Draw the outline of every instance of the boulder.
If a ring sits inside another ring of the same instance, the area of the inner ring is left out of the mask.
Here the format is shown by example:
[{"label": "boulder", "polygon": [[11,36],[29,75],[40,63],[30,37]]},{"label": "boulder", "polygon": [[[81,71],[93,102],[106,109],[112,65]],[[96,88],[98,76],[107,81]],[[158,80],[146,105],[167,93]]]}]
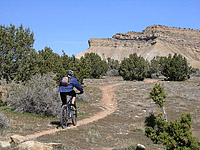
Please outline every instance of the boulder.
[{"label": "boulder", "polygon": [[5,149],[11,146],[10,142],[4,141],[0,141],[0,149]]},{"label": "boulder", "polygon": [[26,141],[26,142],[19,144],[17,148],[20,150],[53,150],[53,146],[49,144],[46,144],[35,141]]},{"label": "boulder", "polygon": [[11,142],[17,144],[24,142],[26,139],[24,136],[18,135],[15,135],[11,136]]},{"label": "boulder", "polygon": [[140,144],[137,144],[136,150],[145,150],[146,149],[144,145]]}]

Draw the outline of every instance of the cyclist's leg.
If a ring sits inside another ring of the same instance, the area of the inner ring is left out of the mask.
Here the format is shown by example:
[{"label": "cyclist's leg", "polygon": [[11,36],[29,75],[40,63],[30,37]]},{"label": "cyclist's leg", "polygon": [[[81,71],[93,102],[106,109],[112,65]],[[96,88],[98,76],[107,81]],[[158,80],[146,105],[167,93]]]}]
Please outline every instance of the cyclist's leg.
[{"label": "cyclist's leg", "polygon": [[76,92],[74,90],[70,92],[70,95],[72,96],[71,107],[72,105],[72,110],[75,110],[76,108],[75,104],[76,96]]},{"label": "cyclist's leg", "polygon": [[76,93],[73,89],[73,91],[71,91],[72,100],[72,104],[75,104],[76,97]]},{"label": "cyclist's leg", "polygon": [[62,101],[62,106],[66,104],[67,100],[67,93],[65,92],[60,92],[60,96]]}]

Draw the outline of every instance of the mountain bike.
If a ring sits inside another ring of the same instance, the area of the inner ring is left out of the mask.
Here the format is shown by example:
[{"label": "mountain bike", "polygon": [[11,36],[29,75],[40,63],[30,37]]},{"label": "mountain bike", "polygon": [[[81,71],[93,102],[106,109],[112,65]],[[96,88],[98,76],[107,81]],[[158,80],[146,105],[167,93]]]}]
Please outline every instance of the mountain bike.
[{"label": "mountain bike", "polygon": [[[75,101],[75,106],[76,110],[72,110],[71,107],[72,96],[67,103],[68,104],[66,104],[61,107],[60,116],[60,124],[63,129],[67,127],[70,119],[71,121],[71,122],[75,127],[77,123],[77,112],[76,103]],[[77,93],[75,94],[79,94],[81,93]]]}]

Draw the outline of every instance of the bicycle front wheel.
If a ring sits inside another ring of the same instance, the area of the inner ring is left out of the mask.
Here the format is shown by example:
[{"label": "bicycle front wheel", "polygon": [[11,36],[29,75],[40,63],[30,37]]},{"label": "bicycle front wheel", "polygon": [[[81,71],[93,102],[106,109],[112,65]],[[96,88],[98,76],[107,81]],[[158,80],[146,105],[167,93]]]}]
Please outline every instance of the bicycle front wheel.
[{"label": "bicycle front wheel", "polygon": [[61,109],[60,116],[60,124],[62,128],[66,128],[68,124],[68,114],[67,116],[68,112],[68,108],[67,105],[63,105]]}]

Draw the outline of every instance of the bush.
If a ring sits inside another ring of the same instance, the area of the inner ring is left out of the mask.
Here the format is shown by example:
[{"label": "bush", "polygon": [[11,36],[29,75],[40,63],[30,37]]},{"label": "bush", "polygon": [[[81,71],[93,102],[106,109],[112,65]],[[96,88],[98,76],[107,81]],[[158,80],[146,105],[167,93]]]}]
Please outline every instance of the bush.
[{"label": "bush", "polygon": [[53,80],[55,76],[54,74],[45,74],[42,76],[38,74],[30,78],[32,79],[28,81],[23,85],[13,84],[9,91],[9,97],[7,98],[7,102],[8,106],[11,106],[13,110],[21,112],[25,112],[38,114],[42,114],[48,116],[57,116],[59,113],[61,105],[61,101],[58,94],[58,90],[57,86],[56,81]]},{"label": "bush", "polygon": [[110,70],[105,73],[105,76],[119,76],[119,74],[118,70],[114,69]]},{"label": "bush", "polygon": [[158,77],[163,75],[161,73],[163,69],[163,68],[166,58],[166,57],[157,56],[155,57],[150,61],[150,65],[148,74],[150,74],[147,76],[154,78],[160,78]]},{"label": "bush", "polygon": [[100,78],[101,75],[105,74],[106,71],[107,73],[108,67],[108,63],[107,65],[106,61],[102,60],[100,56],[94,53],[86,53],[85,55],[80,58],[80,69],[79,76],[81,77],[81,81],[83,81],[83,79],[88,78]]},{"label": "bush", "polygon": [[10,122],[6,116],[0,113],[0,129],[6,129],[10,128]]},{"label": "bush", "polygon": [[5,105],[3,101],[2,100],[2,92],[0,92],[0,107]]},{"label": "bush", "polygon": [[178,55],[176,54],[172,57],[170,54],[165,60],[162,72],[163,75],[169,79],[167,80],[174,81],[183,81],[189,78],[190,78],[190,74],[189,76],[190,70],[188,69],[190,69],[187,62],[186,58],[181,56],[180,54]]},{"label": "bush", "polygon": [[151,139],[155,144],[161,144],[165,145],[167,150],[177,149],[188,150],[192,149],[193,150],[199,150],[200,148],[200,142],[199,142],[194,138],[192,136],[192,132],[190,131],[191,127],[191,115],[189,114],[182,114],[181,118],[180,120],[176,120],[172,122],[166,122],[162,116],[161,114],[157,116],[156,116],[152,114],[150,116],[146,118],[145,124],[146,128],[145,131],[145,135]]},{"label": "bush", "polygon": [[146,78],[148,74],[148,70],[149,66],[148,61],[143,58],[144,57],[139,56],[138,57],[136,53],[129,55],[129,58],[125,58],[120,65],[119,69],[119,73],[124,79],[125,80],[137,80],[141,81],[145,79],[143,78]]}]

